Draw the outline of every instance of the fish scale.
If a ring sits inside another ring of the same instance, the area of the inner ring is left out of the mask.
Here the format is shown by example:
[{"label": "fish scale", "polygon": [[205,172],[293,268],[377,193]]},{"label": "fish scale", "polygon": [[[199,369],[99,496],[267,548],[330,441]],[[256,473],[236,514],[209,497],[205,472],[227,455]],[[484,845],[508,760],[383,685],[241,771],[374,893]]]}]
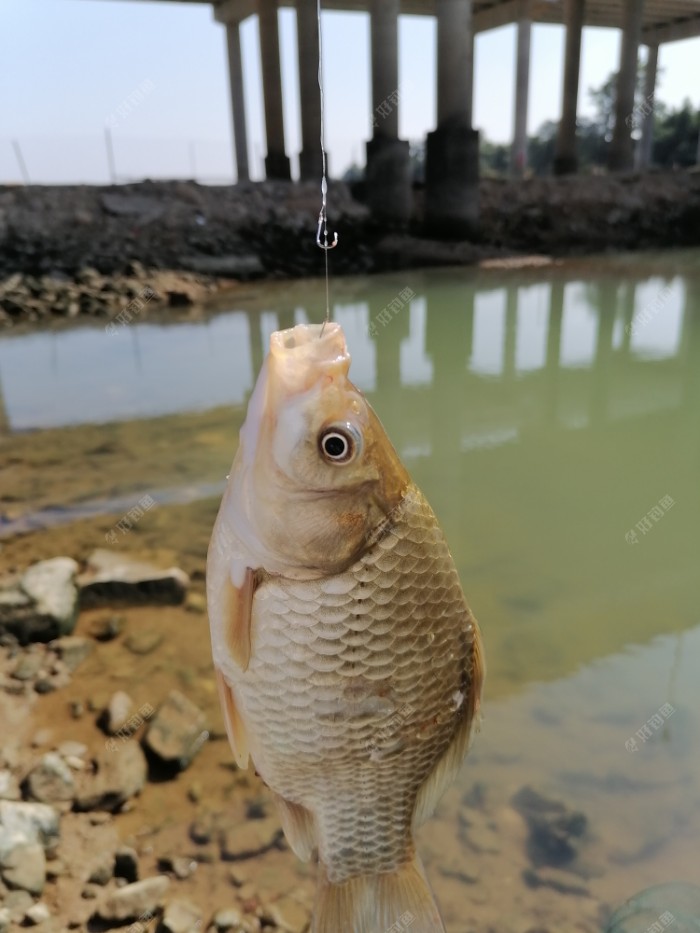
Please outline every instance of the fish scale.
[{"label": "fish scale", "polygon": [[[412,824],[417,792],[452,739],[458,725],[475,632],[449,551],[432,511],[417,487],[411,486],[382,538],[345,572],[323,581],[290,581],[275,576],[263,581],[253,601],[251,661],[246,672],[231,672],[241,713],[253,742],[253,756],[260,776],[286,800],[304,807],[313,814],[320,854],[330,881],[337,884],[359,873],[389,872],[413,857]],[[383,696],[394,709],[374,711],[362,703]],[[285,691],[279,689],[281,671],[284,675]]]}]

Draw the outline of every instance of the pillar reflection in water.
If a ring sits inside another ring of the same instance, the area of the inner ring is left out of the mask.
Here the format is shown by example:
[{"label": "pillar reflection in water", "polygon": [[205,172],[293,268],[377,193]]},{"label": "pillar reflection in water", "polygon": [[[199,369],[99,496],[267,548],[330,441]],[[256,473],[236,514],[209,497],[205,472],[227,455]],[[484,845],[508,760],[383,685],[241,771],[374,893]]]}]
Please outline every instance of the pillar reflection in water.
[{"label": "pillar reflection in water", "polygon": [[618,287],[613,281],[607,280],[595,287],[598,321],[598,326],[592,380],[592,390],[590,414],[590,423],[595,424],[605,421],[607,417],[613,352],[613,333],[615,322],[618,297]]}]

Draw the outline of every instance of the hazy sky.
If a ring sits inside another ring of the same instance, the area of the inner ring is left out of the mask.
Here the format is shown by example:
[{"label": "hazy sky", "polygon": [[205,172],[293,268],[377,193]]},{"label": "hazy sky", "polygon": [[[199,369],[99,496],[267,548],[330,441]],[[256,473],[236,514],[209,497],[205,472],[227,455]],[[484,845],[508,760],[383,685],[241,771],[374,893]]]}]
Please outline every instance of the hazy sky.
[{"label": "hazy sky", "polygon": [[[214,22],[210,5],[122,0],[0,0],[0,80],[2,111],[0,130],[0,182],[21,179],[12,141],[18,141],[32,182],[107,181],[108,173],[104,128],[111,124],[117,172],[120,177],[197,177],[201,180],[231,180],[233,156],[224,27]],[[364,161],[364,145],[370,133],[369,17],[362,14],[326,13],[324,17],[327,141],[332,172],[340,174],[352,160]],[[400,135],[416,140],[435,127],[435,26],[430,18],[405,16],[400,19]],[[474,123],[490,140],[509,141],[512,135],[515,27],[505,27],[476,37]],[[560,26],[533,27],[529,128],[532,133],[545,119],[557,119],[560,111],[564,32]],[[700,107],[700,38],[662,46],[657,97],[672,106],[687,98]],[[257,24],[253,17],[242,25],[250,161],[253,175],[259,177],[265,150]],[[300,144],[295,18],[293,10],[280,11],[281,46],[287,152],[295,160]],[[618,65],[619,31],[587,28],[584,35],[580,99],[580,112],[589,112],[588,88],[599,85]],[[140,87],[142,100],[127,113],[119,106]]]}]

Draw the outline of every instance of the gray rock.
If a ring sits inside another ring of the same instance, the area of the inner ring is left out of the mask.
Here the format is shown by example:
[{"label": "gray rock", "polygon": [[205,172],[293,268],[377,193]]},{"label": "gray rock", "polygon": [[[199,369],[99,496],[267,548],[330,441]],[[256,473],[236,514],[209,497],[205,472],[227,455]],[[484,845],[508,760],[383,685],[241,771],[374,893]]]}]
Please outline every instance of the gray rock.
[{"label": "gray rock", "polygon": [[3,857],[1,871],[3,880],[9,887],[23,890],[35,895],[41,895],[46,881],[46,861],[43,846],[38,842],[33,843],[23,843],[16,846]]},{"label": "gray rock", "polygon": [[162,634],[154,630],[147,629],[132,633],[125,639],[125,647],[132,653],[138,655],[146,655],[151,653],[161,645],[164,639]]},{"label": "gray rock", "polygon": [[225,860],[232,860],[248,858],[261,854],[274,846],[282,836],[282,831],[278,822],[274,817],[262,820],[249,820],[225,831],[222,837],[221,848],[221,857]]},{"label": "gray rock", "polygon": [[72,801],[75,791],[75,784],[71,770],[62,757],[54,752],[49,752],[43,756],[38,765],[30,771],[25,781],[26,791],[29,797],[34,800],[45,803],[52,803]]},{"label": "gray rock", "polygon": [[98,906],[97,915],[100,919],[107,921],[122,921],[133,920],[146,915],[153,916],[158,908],[162,906],[170,885],[169,879],[165,876],[159,875],[123,887],[108,894]]},{"label": "gray rock", "polygon": [[94,648],[92,641],[90,639],[78,636],[66,636],[52,641],[50,647],[55,650],[65,666],[70,672],[74,672],[77,668],[92,652]]},{"label": "gray rock", "polygon": [[232,930],[237,931],[243,922],[244,914],[239,908],[235,907],[225,909],[221,910],[216,913],[213,918],[213,924],[217,931],[223,932]]},{"label": "gray rock", "polygon": [[133,741],[115,742],[114,750],[106,748],[97,755],[94,772],[83,772],[76,775],[75,808],[79,810],[91,810],[98,809],[113,812],[142,790],[147,778],[147,763],[143,752],[137,742]]},{"label": "gray rock", "polygon": [[0,773],[0,799],[17,801],[21,799],[21,794],[19,784],[12,772],[8,770],[2,770]]},{"label": "gray rock", "polygon": [[103,886],[107,884],[115,874],[115,859],[114,854],[108,851],[102,851],[91,864],[87,881],[89,883]]},{"label": "gray rock", "polygon": [[49,919],[51,915],[49,909],[46,904],[39,902],[28,909],[25,914],[25,918],[28,923],[32,925],[38,925]]},{"label": "gray rock", "polygon": [[172,901],[166,906],[159,930],[163,933],[197,933],[203,921],[203,915],[199,908],[188,900],[178,899]]},{"label": "gray rock", "polygon": [[212,925],[209,929],[209,933],[216,931],[219,933],[260,933],[261,929],[261,923],[259,917],[249,914],[244,914],[237,906],[217,911],[212,921]]},{"label": "gray rock", "polygon": [[143,741],[146,748],[164,763],[183,769],[187,767],[208,738],[208,733],[204,727],[205,721],[204,714],[186,697],[178,691],[171,691],[152,719]]},{"label": "gray rock", "polygon": [[75,584],[75,578],[79,568],[75,561],[67,557],[58,557],[36,563],[27,570],[22,577],[20,585],[23,592],[33,601],[37,615],[37,625],[43,623],[49,636],[38,640],[47,640],[51,637],[69,634],[74,628],[78,612],[78,593]]},{"label": "gray rock", "polygon": [[112,695],[102,717],[102,724],[107,734],[113,735],[121,730],[127,722],[129,718],[134,705],[131,697],[123,691],[117,691]]},{"label": "gray rock", "polygon": [[0,907],[0,933],[6,933],[9,929],[10,924],[11,920],[11,914],[9,910],[4,907]]},{"label": "gray rock", "polygon": [[35,641],[47,641],[72,631],[76,622],[78,610],[78,594],[74,580],[78,569],[77,563],[70,558],[61,557],[35,563],[24,573],[18,585],[14,584],[0,591],[0,633],[11,633],[23,644]]},{"label": "gray rock", "polygon": [[90,555],[86,572],[79,577],[81,607],[110,605],[179,604],[184,601],[189,583],[189,577],[179,567],[163,570],[145,562],[139,562],[123,555],[102,549],[98,549]]},{"label": "gray rock", "polygon": [[31,646],[20,655],[14,668],[11,675],[14,679],[21,681],[27,681],[35,679],[46,662],[46,656],[45,649],[41,649],[36,646]]},{"label": "gray rock", "polygon": [[58,753],[65,759],[83,759],[86,757],[88,750],[86,744],[76,741],[68,740],[61,743],[58,747]]},{"label": "gray rock", "polygon": [[17,845],[38,842],[47,850],[53,849],[57,844],[59,835],[59,815],[53,807],[42,803],[29,803],[9,801],[0,801],[0,859],[4,859]]},{"label": "gray rock", "polygon": [[17,923],[23,919],[27,910],[31,907],[34,902],[32,895],[26,890],[12,890],[3,897],[3,906],[10,912],[11,920]]}]

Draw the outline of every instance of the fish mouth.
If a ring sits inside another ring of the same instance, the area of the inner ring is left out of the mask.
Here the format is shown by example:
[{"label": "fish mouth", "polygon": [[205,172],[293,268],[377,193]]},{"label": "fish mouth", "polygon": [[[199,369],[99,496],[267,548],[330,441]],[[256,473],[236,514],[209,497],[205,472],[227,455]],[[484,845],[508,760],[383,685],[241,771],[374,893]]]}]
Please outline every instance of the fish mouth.
[{"label": "fish mouth", "polygon": [[330,322],[324,324],[300,324],[288,329],[273,332],[270,338],[270,351],[273,373],[279,377],[288,391],[299,391],[307,388],[321,376],[347,375],[351,360],[342,328],[338,323]]}]

